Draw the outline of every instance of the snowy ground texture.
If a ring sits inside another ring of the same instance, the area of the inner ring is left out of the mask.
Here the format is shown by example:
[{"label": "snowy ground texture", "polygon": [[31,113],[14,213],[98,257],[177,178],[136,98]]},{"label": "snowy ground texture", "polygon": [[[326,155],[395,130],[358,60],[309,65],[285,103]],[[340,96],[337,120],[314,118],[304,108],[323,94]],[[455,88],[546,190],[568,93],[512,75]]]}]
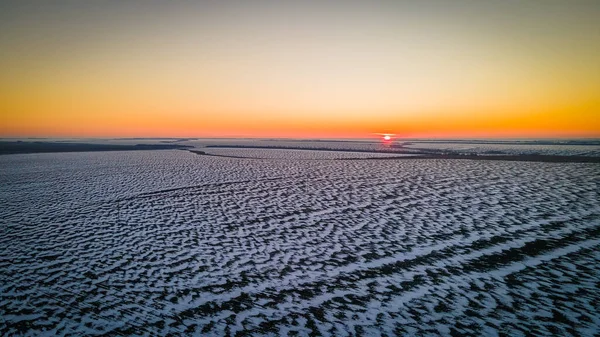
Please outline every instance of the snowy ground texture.
[{"label": "snowy ground texture", "polygon": [[0,336],[118,336],[122,335],[259,336],[437,336],[441,335],[480,336],[594,336],[600,329],[600,164],[510,162],[431,159],[347,160],[348,154],[331,156],[283,150],[212,149],[214,154],[255,157],[251,159],[195,155],[187,150],[9,155],[0,158]]}]

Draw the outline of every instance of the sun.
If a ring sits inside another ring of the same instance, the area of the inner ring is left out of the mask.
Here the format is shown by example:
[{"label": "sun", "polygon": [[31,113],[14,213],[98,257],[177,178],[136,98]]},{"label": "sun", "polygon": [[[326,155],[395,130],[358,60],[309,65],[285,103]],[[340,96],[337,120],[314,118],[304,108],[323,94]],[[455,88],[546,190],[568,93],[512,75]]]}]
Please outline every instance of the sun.
[{"label": "sun", "polygon": [[391,133],[373,133],[376,135],[380,136],[383,142],[388,143],[392,141],[392,140],[395,136],[395,134]]}]

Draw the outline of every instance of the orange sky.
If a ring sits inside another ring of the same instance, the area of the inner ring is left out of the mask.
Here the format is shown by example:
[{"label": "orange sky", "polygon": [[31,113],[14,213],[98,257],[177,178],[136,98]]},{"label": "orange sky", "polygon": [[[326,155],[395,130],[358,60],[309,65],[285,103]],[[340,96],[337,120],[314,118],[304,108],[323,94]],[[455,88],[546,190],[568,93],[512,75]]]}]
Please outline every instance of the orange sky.
[{"label": "orange sky", "polygon": [[296,3],[254,2],[194,3],[174,1],[168,5],[138,1],[100,6],[87,4],[25,6],[0,4],[0,113],[0,137],[318,137],[322,138],[369,137],[376,132],[389,132],[405,137],[600,137],[600,38],[599,7],[588,1],[549,1],[521,4],[497,0],[483,3],[430,1],[418,2],[328,3],[310,2]]}]

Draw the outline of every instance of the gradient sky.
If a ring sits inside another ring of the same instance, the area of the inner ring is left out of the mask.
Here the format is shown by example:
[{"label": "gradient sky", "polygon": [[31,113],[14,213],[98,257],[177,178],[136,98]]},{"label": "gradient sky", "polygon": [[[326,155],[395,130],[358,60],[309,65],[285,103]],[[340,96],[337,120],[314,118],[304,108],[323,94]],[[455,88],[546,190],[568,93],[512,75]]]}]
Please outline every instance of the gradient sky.
[{"label": "gradient sky", "polygon": [[600,2],[571,0],[487,1],[159,1],[0,1],[0,137],[138,137],[142,136],[179,137],[368,137],[377,132],[395,133],[402,137],[600,137]]}]

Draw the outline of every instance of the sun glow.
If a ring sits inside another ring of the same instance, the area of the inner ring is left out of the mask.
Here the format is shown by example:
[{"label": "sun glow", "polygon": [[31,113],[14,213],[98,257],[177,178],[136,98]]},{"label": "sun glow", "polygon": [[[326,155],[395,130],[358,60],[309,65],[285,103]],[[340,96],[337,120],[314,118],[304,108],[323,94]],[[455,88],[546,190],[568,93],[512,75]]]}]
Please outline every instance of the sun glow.
[{"label": "sun glow", "polygon": [[154,1],[110,1],[101,7],[75,1],[39,8],[5,0],[0,7],[0,137],[273,137],[296,138],[371,138],[387,142],[401,138],[512,137],[599,137],[600,83],[598,36],[600,7],[591,1],[575,5],[568,1],[532,2],[525,11],[519,2],[494,1],[486,2],[433,0],[434,6],[408,1],[349,2],[336,0],[329,2],[299,2],[177,1],[169,5]]}]

